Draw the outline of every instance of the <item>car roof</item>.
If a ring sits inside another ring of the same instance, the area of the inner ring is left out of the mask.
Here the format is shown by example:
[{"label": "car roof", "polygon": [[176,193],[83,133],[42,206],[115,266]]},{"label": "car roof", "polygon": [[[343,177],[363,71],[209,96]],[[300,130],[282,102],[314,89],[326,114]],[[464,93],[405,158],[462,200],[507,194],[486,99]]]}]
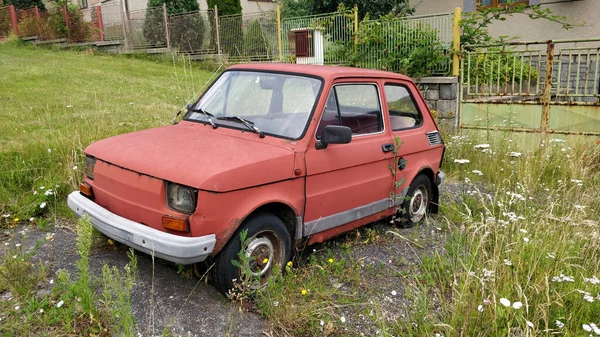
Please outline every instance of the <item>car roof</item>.
[{"label": "car roof", "polygon": [[396,79],[412,81],[409,77],[399,74],[391,72],[377,70],[365,69],[341,66],[315,65],[285,64],[287,63],[253,63],[251,64],[239,64],[228,67],[227,70],[254,70],[280,72],[297,73],[321,77],[326,80],[331,79],[349,77],[362,77]]}]

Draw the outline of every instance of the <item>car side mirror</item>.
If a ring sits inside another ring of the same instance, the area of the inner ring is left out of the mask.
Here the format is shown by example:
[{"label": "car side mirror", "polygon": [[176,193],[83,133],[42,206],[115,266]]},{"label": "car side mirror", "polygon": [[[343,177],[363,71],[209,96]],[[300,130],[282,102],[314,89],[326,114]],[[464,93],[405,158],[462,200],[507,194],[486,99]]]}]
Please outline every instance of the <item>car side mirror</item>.
[{"label": "car side mirror", "polygon": [[328,144],[346,144],[351,142],[352,136],[352,132],[350,128],[345,126],[331,125],[326,125],[323,129],[321,140],[317,141],[316,148],[319,149],[325,149]]}]

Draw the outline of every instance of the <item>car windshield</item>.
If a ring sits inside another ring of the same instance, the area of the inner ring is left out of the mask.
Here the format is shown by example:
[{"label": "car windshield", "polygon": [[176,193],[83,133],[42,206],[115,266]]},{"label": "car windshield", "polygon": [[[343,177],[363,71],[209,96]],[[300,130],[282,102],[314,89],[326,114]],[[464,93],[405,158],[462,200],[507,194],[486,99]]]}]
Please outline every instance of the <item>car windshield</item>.
[{"label": "car windshield", "polygon": [[[226,71],[219,78],[190,110],[185,116],[186,120],[209,122],[210,115],[215,116],[211,119],[218,125],[223,125],[244,130],[249,130],[247,123],[254,127],[262,133],[292,139],[299,139],[304,133],[322,85],[322,81],[311,77],[296,75],[271,73],[256,71]],[[238,117],[247,122],[243,123]]]}]

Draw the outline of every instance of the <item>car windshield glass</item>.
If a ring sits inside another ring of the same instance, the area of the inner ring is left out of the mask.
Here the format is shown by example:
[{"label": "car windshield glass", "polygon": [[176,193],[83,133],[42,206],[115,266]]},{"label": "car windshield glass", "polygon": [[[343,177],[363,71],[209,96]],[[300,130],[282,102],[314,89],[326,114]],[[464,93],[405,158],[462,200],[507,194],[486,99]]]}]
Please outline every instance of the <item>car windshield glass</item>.
[{"label": "car windshield glass", "polygon": [[317,99],[322,84],[320,80],[314,78],[297,75],[270,73],[255,71],[226,71],[187,113],[184,119],[204,122],[208,122],[208,117],[203,111],[215,116],[214,121],[219,125],[248,130],[247,126],[237,120],[237,115],[250,123],[263,133],[286,138],[297,139],[302,136]]}]

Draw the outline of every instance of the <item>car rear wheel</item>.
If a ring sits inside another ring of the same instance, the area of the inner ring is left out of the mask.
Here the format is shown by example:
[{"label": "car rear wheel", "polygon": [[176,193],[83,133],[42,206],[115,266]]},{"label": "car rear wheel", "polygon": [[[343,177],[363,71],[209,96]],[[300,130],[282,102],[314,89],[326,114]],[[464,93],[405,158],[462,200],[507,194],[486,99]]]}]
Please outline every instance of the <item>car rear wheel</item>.
[{"label": "car rear wheel", "polygon": [[[234,279],[239,281],[244,279],[244,273],[231,261],[237,261],[246,272],[246,276],[250,277],[250,284],[246,285],[254,289],[258,289],[264,286],[271,275],[275,272],[280,272],[276,267],[283,268],[289,259],[291,251],[291,240],[290,235],[284,223],[277,216],[267,213],[261,213],[252,216],[246,220],[217,256],[213,270],[213,274],[216,285],[221,291],[225,293],[234,287]],[[242,248],[241,233],[247,229],[246,244]],[[245,259],[240,259],[238,253],[244,253]]]},{"label": "car rear wheel", "polygon": [[423,222],[429,212],[431,199],[433,195],[432,193],[431,180],[426,176],[420,173],[412,182],[408,190],[407,195],[401,207],[401,223],[405,226],[409,227],[417,224]]}]

